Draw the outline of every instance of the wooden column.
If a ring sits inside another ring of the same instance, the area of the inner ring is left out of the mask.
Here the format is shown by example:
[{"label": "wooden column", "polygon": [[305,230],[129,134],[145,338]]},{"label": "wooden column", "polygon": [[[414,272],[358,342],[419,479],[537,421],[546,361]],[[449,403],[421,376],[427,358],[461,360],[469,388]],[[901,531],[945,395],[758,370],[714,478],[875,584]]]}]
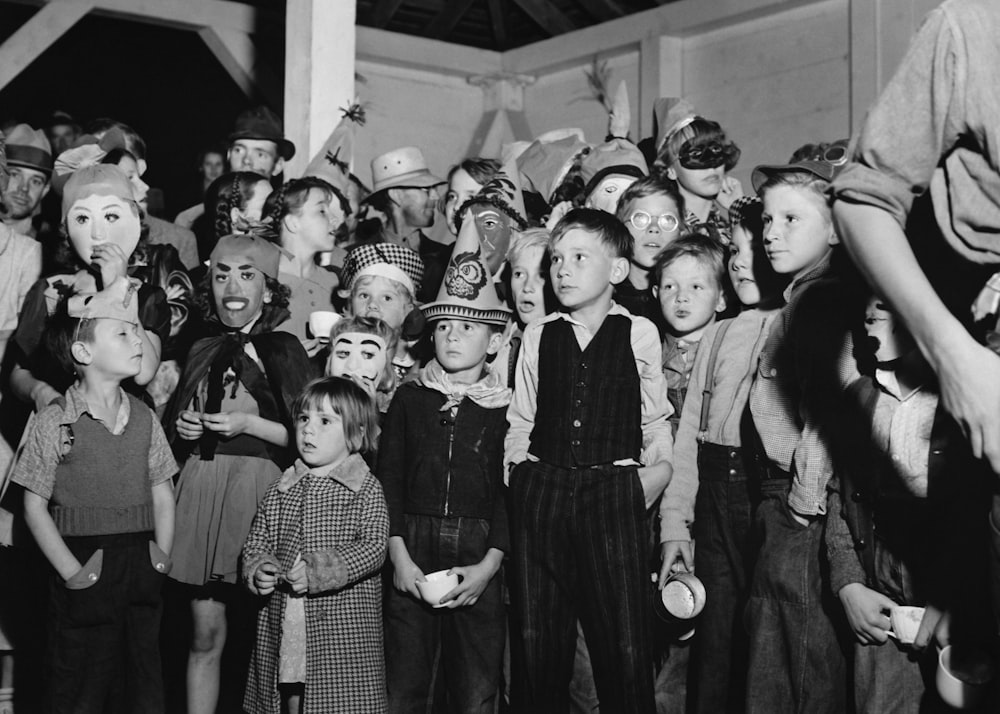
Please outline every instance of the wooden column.
[{"label": "wooden column", "polygon": [[0,46],[0,90],[7,85],[67,31],[71,28],[94,7],[94,2],[87,0],[52,0],[35,14]]},{"label": "wooden column", "polygon": [[484,108],[483,116],[464,155],[470,156],[499,157],[503,143],[515,140],[530,140],[532,135],[524,113],[524,87],[533,83],[536,78],[528,75],[505,73],[498,73],[489,75],[477,75],[468,78],[469,83],[482,89]]},{"label": "wooden column", "polygon": [[356,11],[355,2],[324,0],[286,0],[286,37],[284,111],[285,136],[296,144],[296,156],[286,165],[285,178],[294,178],[300,176],[309,160],[329,135],[341,118],[340,107],[347,108],[355,98],[355,31]]},{"label": "wooden column", "polygon": [[655,130],[653,112],[654,101],[661,97],[683,97],[683,40],[677,37],[665,36],[644,37],[640,42],[639,68],[640,82],[640,91],[638,111],[639,117],[639,137],[654,136]]}]

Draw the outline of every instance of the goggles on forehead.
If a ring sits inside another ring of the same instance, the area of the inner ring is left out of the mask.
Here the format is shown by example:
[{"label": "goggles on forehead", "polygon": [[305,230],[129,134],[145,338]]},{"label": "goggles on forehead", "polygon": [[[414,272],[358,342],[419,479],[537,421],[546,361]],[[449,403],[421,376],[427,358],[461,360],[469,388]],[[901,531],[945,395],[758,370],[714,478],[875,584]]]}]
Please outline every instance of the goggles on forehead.
[{"label": "goggles on forehead", "polygon": [[739,148],[731,142],[726,144],[716,141],[712,141],[693,145],[690,140],[682,146],[678,159],[682,167],[689,169],[709,169],[724,165],[728,171],[735,166],[741,153]]},{"label": "goggles on forehead", "polygon": [[658,216],[654,216],[644,211],[639,210],[632,213],[627,222],[636,229],[642,231],[648,228],[652,223],[655,217],[658,227],[665,232],[671,232],[677,230],[680,224],[678,217],[671,213],[662,214]]},{"label": "goggles on forehead", "polygon": [[840,142],[835,142],[826,148],[821,155],[821,160],[834,166],[840,166],[846,164],[848,160],[848,155],[847,144]]}]

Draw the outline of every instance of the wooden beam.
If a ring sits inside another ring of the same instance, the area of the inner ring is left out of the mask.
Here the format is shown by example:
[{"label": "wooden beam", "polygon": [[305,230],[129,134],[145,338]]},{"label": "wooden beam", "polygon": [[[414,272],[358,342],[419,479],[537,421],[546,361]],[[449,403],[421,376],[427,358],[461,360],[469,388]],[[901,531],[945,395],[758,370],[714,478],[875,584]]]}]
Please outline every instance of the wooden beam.
[{"label": "wooden beam", "polygon": [[497,48],[502,51],[507,47],[507,38],[504,14],[504,10],[501,5],[501,0],[488,0],[488,8],[494,36]]},{"label": "wooden beam", "polygon": [[544,30],[552,36],[562,35],[577,29],[574,23],[552,4],[546,0],[513,0],[522,10]]},{"label": "wooden beam", "polygon": [[[226,0],[95,0],[91,3],[94,12],[102,15],[143,21],[172,27],[197,29],[208,26],[235,30],[248,33],[254,33],[264,18],[279,17],[270,13],[265,13],[252,5]],[[2,0],[8,2],[38,6],[43,6],[65,0]]]},{"label": "wooden beam", "polygon": [[656,36],[642,39],[640,43],[639,64],[639,77],[640,83],[638,115],[639,123],[639,137],[654,136],[654,126],[653,107],[656,99],[663,97],[683,97],[683,39],[666,36]]},{"label": "wooden beam", "polygon": [[52,0],[31,17],[0,46],[0,89],[6,86],[93,8],[94,3],[87,0]]},{"label": "wooden beam", "polygon": [[586,12],[599,22],[603,22],[619,18],[626,14],[624,10],[613,0],[577,0]]},{"label": "wooden beam", "polygon": [[435,40],[361,26],[357,26],[355,30],[357,55],[358,59],[384,64],[428,70],[451,76],[486,75],[500,71],[501,53],[448,43]]},{"label": "wooden beam", "polygon": [[449,0],[424,30],[424,35],[442,40],[453,30],[476,0]]},{"label": "wooden beam", "polygon": [[262,101],[272,107],[281,106],[282,99],[276,77],[259,60],[253,40],[248,34],[237,31],[205,27],[198,31],[199,36],[227,72],[248,98],[255,102]]},{"label": "wooden beam", "polygon": [[402,0],[378,0],[371,13],[371,19],[372,25],[376,28],[381,29],[385,27],[402,4]]}]

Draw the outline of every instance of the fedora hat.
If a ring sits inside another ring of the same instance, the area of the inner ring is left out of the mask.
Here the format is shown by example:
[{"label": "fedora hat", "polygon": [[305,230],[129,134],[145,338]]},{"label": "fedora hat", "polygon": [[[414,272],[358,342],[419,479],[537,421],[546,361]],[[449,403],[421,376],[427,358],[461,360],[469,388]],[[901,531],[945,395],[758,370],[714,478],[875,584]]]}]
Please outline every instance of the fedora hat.
[{"label": "fedora hat", "polygon": [[390,188],[408,187],[427,188],[445,183],[445,180],[433,175],[429,170],[425,159],[419,148],[413,147],[403,147],[383,154],[373,159],[371,165],[374,193]]},{"label": "fedora hat", "polygon": [[53,159],[51,146],[43,130],[36,130],[26,124],[18,124],[7,134],[7,157],[8,165],[32,169],[43,172],[49,177],[53,170]]},{"label": "fedora hat", "polygon": [[277,145],[279,154],[286,162],[295,156],[295,144],[285,138],[281,121],[274,112],[264,106],[259,106],[242,112],[236,119],[234,130],[228,137],[228,141],[232,143],[239,139],[262,140],[274,141]]}]

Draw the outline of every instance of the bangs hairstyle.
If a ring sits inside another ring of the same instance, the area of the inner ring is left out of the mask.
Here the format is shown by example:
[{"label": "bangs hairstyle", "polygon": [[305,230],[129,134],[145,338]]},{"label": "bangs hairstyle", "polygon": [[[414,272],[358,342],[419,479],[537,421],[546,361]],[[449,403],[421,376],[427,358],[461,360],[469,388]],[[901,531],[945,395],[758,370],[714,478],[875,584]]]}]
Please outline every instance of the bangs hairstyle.
[{"label": "bangs hairstyle", "polygon": [[577,208],[568,212],[557,224],[552,230],[549,246],[553,246],[569,231],[575,229],[594,234],[612,257],[631,259],[634,242],[632,237],[623,223],[613,215],[602,210],[587,208]]},{"label": "bangs hairstyle", "polygon": [[698,143],[717,141],[724,144],[728,141],[720,123],[697,116],[692,122],[678,130],[669,136],[658,154],[655,164],[659,170],[664,171],[679,161],[680,152],[686,142],[691,141]]},{"label": "bangs hairstyle", "polygon": [[331,353],[327,363],[327,372],[329,368],[329,362],[333,356],[333,348],[339,335],[352,332],[375,335],[383,340],[386,344],[386,363],[376,386],[378,392],[391,393],[395,388],[397,383],[396,374],[393,368],[392,359],[396,351],[398,338],[398,332],[394,330],[385,322],[379,318],[363,316],[350,316],[339,320],[331,330],[330,339]]},{"label": "bangs hairstyle", "polygon": [[615,215],[624,225],[628,222],[634,201],[656,195],[663,195],[672,199],[676,206],[678,213],[677,218],[681,225],[685,214],[685,206],[683,197],[677,187],[676,183],[658,175],[652,175],[640,179],[627,188],[620,198]]},{"label": "bangs hairstyle", "polygon": [[350,453],[374,453],[377,449],[379,433],[379,417],[375,402],[364,389],[350,379],[339,377],[326,377],[311,381],[295,400],[292,406],[293,419],[297,422],[299,415],[310,409],[321,410],[328,399],[333,411],[342,418],[345,442]]},{"label": "bangs hairstyle", "polygon": [[779,186],[789,186],[799,188],[812,193],[819,199],[826,208],[826,216],[828,220],[832,220],[831,204],[827,192],[831,184],[810,171],[794,169],[771,174],[758,190],[758,195],[763,199],[769,190]]},{"label": "bangs hairstyle", "polygon": [[[357,295],[358,291],[369,286],[376,277],[385,277],[368,274],[356,277],[353,282],[351,287],[349,296],[351,300]],[[415,304],[415,299],[406,286],[400,282],[391,278],[384,278],[396,289],[397,293],[404,302],[410,304],[411,306]]]},{"label": "bangs hairstyle", "polygon": [[718,241],[703,233],[691,233],[677,238],[661,251],[650,271],[650,284],[659,288],[662,275],[665,269],[682,257],[689,256],[695,259],[701,264],[709,268],[719,290],[724,292],[727,284],[726,252]]},{"label": "bangs hairstyle", "polygon": [[75,318],[69,316],[67,309],[67,300],[63,299],[59,303],[54,313],[46,319],[44,337],[46,346],[50,354],[56,358],[60,367],[70,376],[77,376],[77,364],[72,356],[71,347],[76,341],[91,345],[95,338],[96,320]]}]

